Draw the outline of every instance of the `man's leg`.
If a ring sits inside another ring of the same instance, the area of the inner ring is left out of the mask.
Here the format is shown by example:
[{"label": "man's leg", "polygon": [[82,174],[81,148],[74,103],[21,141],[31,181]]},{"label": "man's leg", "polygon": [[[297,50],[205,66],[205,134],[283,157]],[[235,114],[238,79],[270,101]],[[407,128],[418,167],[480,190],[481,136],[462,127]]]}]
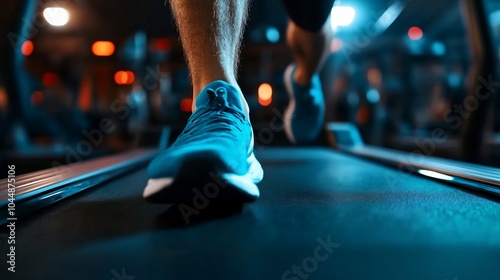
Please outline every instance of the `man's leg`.
[{"label": "man's leg", "polygon": [[310,83],[313,76],[318,73],[328,53],[328,44],[332,38],[332,33],[328,24],[324,24],[321,30],[314,32],[309,31],[302,28],[292,21],[290,19],[287,30],[287,42],[294,56],[294,59],[297,66],[294,77],[295,82],[300,85],[304,86]]},{"label": "man's leg", "polygon": [[147,201],[158,203],[180,203],[179,208],[185,218],[198,213],[209,204],[211,200],[229,200],[233,202],[252,202],[260,196],[256,184],[262,180],[263,171],[253,152],[253,133],[248,116],[248,106],[236,80],[236,74],[240,43],[247,14],[248,4],[247,0],[171,0],[171,6],[177,23],[192,79],[194,100],[193,113],[183,131],[171,147],[151,162],[148,168],[149,181],[142,195]]},{"label": "man's leg", "polygon": [[319,72],[321,66],[328,52],[328,44],[331,40],[332,34],[331,28],[327,22],[334,2],[334,0],[307,1],[295,0],[282,0],[289,15],[290,19],[287,30],[287,41],[288,45],[292,51],[297,67],[294,78],[297,83],[303,86],[309,84],[313,75]]},{"label": "man's leg", "polygon": [[[216,80],[222,80],[227,82],[239,89],[236,79],[237,64],[239,59],[240,43],[248,12],[248,0],[171,0],[170,2],[179,31],[184,50],[189,66],[193,87],[193,101],[205,86]],[[242,94],[241,98],[245,105],[245,111],[248,115],[248,108]],[[193,111],[195,106],[193,102]]]},{"label": "man's leg", "polygon": [[286,69],[284,80],[290,99],[284,118],[285,131],[290,141],[297,144],[306,144],[315,140],[323,127],[325,106],[322,88],[318,73],[326,57],[332,32],[327,23],[334,0],[303,1],[299,0],[282,0],[289,15],[290,19],[287,31],[287,42],[294,56],[294,63]]}]

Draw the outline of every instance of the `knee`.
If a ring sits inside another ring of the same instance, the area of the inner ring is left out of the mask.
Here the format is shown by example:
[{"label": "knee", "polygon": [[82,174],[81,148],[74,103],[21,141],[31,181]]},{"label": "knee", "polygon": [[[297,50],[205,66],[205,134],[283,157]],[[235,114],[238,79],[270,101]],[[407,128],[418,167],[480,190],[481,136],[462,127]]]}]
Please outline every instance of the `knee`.
[{"label": "knee", "polygon": [[290,47],[294,50],[301,52],[308,52],[308,50],[315,51],[325,47],[330,37],[328,28],[321,28],[319,31],[315,32],[308,31],[298,26],[294,23],[291,20],[288,25],[287,32],[287,42]]}]

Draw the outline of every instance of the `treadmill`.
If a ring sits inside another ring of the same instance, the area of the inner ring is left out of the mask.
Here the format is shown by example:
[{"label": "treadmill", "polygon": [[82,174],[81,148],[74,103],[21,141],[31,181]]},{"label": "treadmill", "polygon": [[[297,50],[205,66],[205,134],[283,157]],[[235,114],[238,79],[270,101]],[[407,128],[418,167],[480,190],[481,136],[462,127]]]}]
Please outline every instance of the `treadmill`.
[{"label": "treadmill", "polygon": [[[1,213],[0,248],[2,264],[0,279],[111,279],[115,280],[164,279],[476,279],[500,279],[500,169],[490,167],[379,148],[364,144],[356,128],[349,124],[330,123],[326,126],[330,145],[322,147],[262,147],[255,152],[267,175],[259,186],[261,197],[256,203],[237,205],[210,201],[187,218],[178,205],[146,204],[140,196],[147,180],[146,167],[149,161],[166,148],[166,131],[156,149],[142,149],[16,176],[14,205],[9,205],[9,179],[0,180],[0,206]],[[466,1],[477,32],[483,28],[479,1]],[[464,150],[470,151],[470,141],[464,139]],[[14,261],[15,273],[8,271],[9,262]],[[488,65],[483,65],[477,71],[488,71]],[[477,112],[479,120],[484,112]]]},{"label": "treadmill", "polygon": [[[16,177],[15,215],[8,217],[8,193],[2,188],[2,252],[10,252],[9,240],[15,239],[15,274],[2,270],[3,279],[302,279],[471,279],[499,279],[498,263],[500,256],[500,198],[500,169],[430,157],[426,157],[418,164],[400,161],[398,165],[417,170],[413,175],[391,166],[391,158],[408,158],[409,154],[367,146],[360,142],[358,132],[349,124],[328,124],[333,147],[266,147],[255,152],[267,174],[260,185],[261,197],[257,202],[245,205],[224,204],[210,200],[188,216],[181,209],[181,205],[159,205],[145,203],[141,197],[147,178],[145,166],[160,150],[138,150],[63,167],[44,170]],[[15,223],[13,234],[4,224]],[[4,265],[10,258],[3,253]]]}]

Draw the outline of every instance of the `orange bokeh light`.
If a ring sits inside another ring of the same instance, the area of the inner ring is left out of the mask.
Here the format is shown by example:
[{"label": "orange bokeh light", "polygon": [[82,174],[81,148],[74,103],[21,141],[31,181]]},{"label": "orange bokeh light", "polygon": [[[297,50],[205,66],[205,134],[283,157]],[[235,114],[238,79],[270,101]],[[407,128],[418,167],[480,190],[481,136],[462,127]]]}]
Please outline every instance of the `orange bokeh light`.
[{"label": "orange bokeh light", "polygon": [[34,91],[31,96],[31,100],[32,104],[36,106],[40,106],[43,103],[44,99],[44,93],[41,91]]},{"label": "orange bokeh light", "polygon": [[168,39],[166,38],[159,38],[161,39],[156,39],[154,42],[154,50],[157,51],[168,51],[170,48],[170,43]]},{"label": "orange bokeh light", "polygon": [[180,104],[180,108],[182,112],[192,112],[192,108],[193,100],[192,98],[185,98],[183,99],[182,99]]},{"label": "orange bokeh light", "polygon": [[266,107],[264,106],[269,106],[272,102],[272,98],[265,100],[264,100],[260,98],[258,100],[260,105]]},{"label": "orange bokeh light", "polygon": [[99,56],[110,56],[114,53],[115,49],[115,47],[113,43],[109,41],[97,41],[93,43],[92,47],[92,51],[94,55]]},{"label": "orange bokeh light", "polygon": [[124,71],[120,70],[122,71],[117,71],[114,76],[114,81],[115,79],[116,84],[121,85],[129,85],[133,83],[135,79],[135,76],[133,72],[131,71]]},{"label": "orange bokeh light", "polygon": [[258,89],[258,100],[260,105],[263,106],[268,106],[271,104],[272,100],[272,87],[271,85],[267,83],[264,83],[260,85]]},{"label": "orange bokeh light", "polygon": [[53,87],[57,84],[58,80],[58,76],[56,74],[52,73],[44,73],[42,78],[42,82],[45,87]]},{"label": "orange bokeh light", "polygon": [[371,85],[372,84],[373,86],[377,86],[381,85],[382,81],[382,75],[380,71],[376,68],[371,68],[367,73],[367,78]]},{"label": "orange bokeh light", "polygon": [[34,49],[34,45],[32,41],[28,40],[24,42],[21,47],[21,51],[24,56],[29,56],[33,53]]},{"label": "orange bokeh light", "polygon": [[358,109],[357,114],[357,122],[360,124],[365,124],[369,121],[370,117],[370,110],[366,104],[365,104]]},{"label": "orange bokeh light", "polygon": [[6,90],[4,87],[0,87],[0,108],[4,109],[7,108],[8,104],[8,98]]},{"label": "orange bokeh light", "polygon": [[91,109],[92,105],[92,83],[91,78],[88,74],[83,76],[80,88],[79,97],[79,105],[81,110],[85,112],[89,111]]}]

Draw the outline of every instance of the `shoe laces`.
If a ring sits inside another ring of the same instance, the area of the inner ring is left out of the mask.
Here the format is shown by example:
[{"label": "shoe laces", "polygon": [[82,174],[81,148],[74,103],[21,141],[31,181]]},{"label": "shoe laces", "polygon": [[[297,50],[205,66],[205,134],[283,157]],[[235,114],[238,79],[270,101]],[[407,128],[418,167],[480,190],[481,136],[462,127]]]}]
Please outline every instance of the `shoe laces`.
[{"label": "shoe laces", "polygon": [[209,89],[206,91],[209,96],[208,104],[204,104],[198,108],[196,110],[189,119],[186,127],[180,136],[203,135],[205,133],[210,132],[233,131],[235,127],[241,132],[242,130],[242,124],[246,120],[246,116],[239,110],[230,107],[225,97],[227,94],[226,88],[221,87],[215,90]]}]

